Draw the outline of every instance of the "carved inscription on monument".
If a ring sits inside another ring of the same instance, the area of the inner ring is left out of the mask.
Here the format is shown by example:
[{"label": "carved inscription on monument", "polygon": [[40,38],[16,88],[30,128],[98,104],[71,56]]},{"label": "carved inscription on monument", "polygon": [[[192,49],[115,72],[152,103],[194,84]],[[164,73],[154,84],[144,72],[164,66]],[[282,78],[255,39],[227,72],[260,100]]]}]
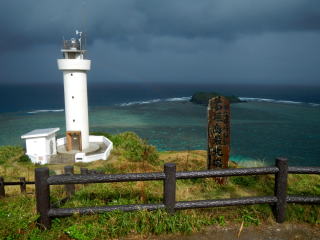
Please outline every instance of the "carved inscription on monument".
[{"label": "carved inscription on monument", "polygon": [[[209,100],[208,109],[208,169],[219,168],[227,168],[228,166],[230,147],[230,103],[225,97],[219,96]],[[217,178],[218,183],[224,183],[224,180],[221,178]]]}]

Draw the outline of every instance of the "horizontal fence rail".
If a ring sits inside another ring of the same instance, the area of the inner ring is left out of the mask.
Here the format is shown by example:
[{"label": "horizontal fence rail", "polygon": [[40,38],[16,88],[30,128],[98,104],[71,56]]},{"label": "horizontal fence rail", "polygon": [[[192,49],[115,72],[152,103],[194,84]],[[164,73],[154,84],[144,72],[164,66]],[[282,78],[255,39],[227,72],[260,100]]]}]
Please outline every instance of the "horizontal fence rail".
[{"label": "horizontal fence rail", "polygon": [[185,179],[200,178],[221,177],[240,176],[259,175],[274,174],[278,172],[279,171],[277,167],[262,167],[258,168],[246,168],[226,169],[211,170],[205,171],[199,171],[181,172],[177,172],[176,174],[176,178],[179,179]]},{"label": "horizontal fence rail", "polygon": [[[276,221],[280,223],[284,222],[285,218],[286,203],[320,204],[320,196],[287,196],[287,184],[288,174],[320,174],[320,167],[288,167],[288,163],[287,159],[277,158],[275,166],[271,167],[249,168],[225,169],[220,169],[204,171],[176,172],[176,165],[172,163],[168,163],[164,165],[164,172],[144,173],[116,174],[104,174],[99,171],[90,170],[82,168],[80,174],[74,174],[74,169],[70,166],[65,166],[65,174],[61,175],[49,176],[49,168],[36,168],[35,175],[37,211],[40,215],[39,222],[43,228],[50,228],[51,224],[51,218],[56,217],[63,217],[70,216],[74,214],[91,214],[107,212],[118,210],[124,211],[149,210],[166,209],[170,214],[174,214],[175,210],[202,208],[248,205],[259,204],[268,204],[273,205]],[[75,184],[103,183],[116,182],[143,181],[163,181],[163,203],[155,204],[140,204],[91,207],[67,208],[50,208],[50,185],[64,185],[68,195],[70,198],[75,192]],[[274,196],[249,197],[225,199],[204,200],[190,201],[176,201],[176,181],[182,179],[221,177],[257,175],[266,175],[269,174],[275,174]]]},{"label": "horizontal fence rail", "polygon": [[320,174],[320,167],[288,167],[288,173],[297,174]]},{"label": "horizontal fence rail", "polygon": [[[94,183],[120,182],[139,181],[144,181],[165,180],[165,174],[161,172],[155,172],[153,173],[132,173],[128,174],[96,175],[85,175],[80,174],[70,175],[58,175],[50,176],[47,181],[49,185],[75,184]],[[178,172],[176,174],[176,179],[181,179],[204,178],[214,177],[235,176],[261,175],[270,174],[274,174],[278,172],[278,167],[263,167],[261,168],[247,168],[227,169],[204,171]]]},{"label": "horizontal fence rail", "polygon": [[287,198],[287,203],[307,203],[316,204],[320,204],[320,195],[319,197],[315,196],[297,196],[289,195]]},{"label": "horizontal fence rail", "polygon": [[3,177],[0,177],[0,197],[5,197],[5,186],[16,186],[20,185],[20,189],[21,193],[26,193],[26,185],[33,185],[36,183],[33,181],[26,181],[24,177],[20,177],[19,180],[21,181],[17,182],[9,181],[11,182],[5,182]]},{"label": "horizontal fence rail", "polygon": [[107,175],[103,174],[91,175],[82,175],[78,174],[72,175],[60,175],[50,176],[47,180],[48,184],[51,185],[74,184],[100,183],[115,182],[141,181],[164,180],[165,176],[164,173],[132,173],[128,174],[119,174]]},{"label": "horizontal fence rail", "polygon": [[149,210],[151,211],[165,208],[165,204],[134,204],[130,205],[122,205],[108,206],[92,207],[72,208],[54,208],[49,210],[48,215],[50,217],[63,217],[70,216],[76,213],[81,214],[91,214],[98,213],[109,212],[117,210],[124,211],[124,212],[142,210]]},{"label": "horizontal fence rail", "polygon": [[269,203],[267,204],[276,203],[278,199],[274,196],[266,196],[264,197],[248,197],[229,199],[206,200],[190,201],[181,201],[176,203],[175,208],[176,209],[187,209],[200,208],[217,207],[230,206],[247,205],[262,204]]},{"label": "horizontal fence rail", "polygon": [[[26,182],[25,177],[19,177],[19,180],[21,181],[17,182],[9,181],[5,182],[3,177],[1,175],[0,178],[0,197],[5,197],[5,190],[4,186],[15,186],[20,185],[21,194],[22,193],[26,193],[26,185],[34,185],[35,183],[35,181],[27,181]],[[82,168],[81,170],[85,172],[87,174],[102,174],[102,171],[93,170],[89,170],[86,168]],[[64,168],[65,174],[73,174],[74,170],[75,169],[71,166],[65,166]],[[74,194],[74,186],[70,186],[66,185],[66,189],[67,193],[69,196]]]},{"label": "horizontal fence rail", "polygon": [[36,183],[33,181],[26,181],[24,182],[4,182],[3,184],[6,186],[12,185],[16,185],[31,184],[32,185]]}]

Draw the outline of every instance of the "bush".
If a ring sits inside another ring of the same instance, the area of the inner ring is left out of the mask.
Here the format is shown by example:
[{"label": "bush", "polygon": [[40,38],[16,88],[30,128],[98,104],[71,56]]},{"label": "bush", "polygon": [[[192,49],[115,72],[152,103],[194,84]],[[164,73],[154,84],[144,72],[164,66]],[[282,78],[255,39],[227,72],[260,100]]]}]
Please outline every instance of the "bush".
[{"label": "bush", "polygon": [[22,155],[19,159],[18,162],[22,162],[27,163],[31,162],[30,158],[26,155]]},{"label": "bush", "polygon": [[151,163],[155,163],[158,158],[158,154],[155,147],[147,144],[147,142],[139,137],[139,136],[132,132],[126,132],[113,136],[113,138],[112,139],[116,147],[117,147],[123,151],[123,156],[127,158],[130,161],[145,161]]},{"label": "bush", "polygon": [[24,153],[24,151],[22,147],[18,146],[0,146],[0,164],[11,162],[18,160]]},{"label": "bush", "polygon": [[158,153],[155,147],[151,145],[148,145],[146,141],[141,138],[136,134],[132,132],[126,132],[115,135],[111,135],[106,133],[96,132],[91,134],[96,135],[101,135],[106,137],[110,139],[113,143],[115,148],[116,148],[120,151],[122,155],[130,161],[134,161],[138,162],[140,161],[144,161],[148,162],[152,164],[156,163],[156,160],[158,160]]}]

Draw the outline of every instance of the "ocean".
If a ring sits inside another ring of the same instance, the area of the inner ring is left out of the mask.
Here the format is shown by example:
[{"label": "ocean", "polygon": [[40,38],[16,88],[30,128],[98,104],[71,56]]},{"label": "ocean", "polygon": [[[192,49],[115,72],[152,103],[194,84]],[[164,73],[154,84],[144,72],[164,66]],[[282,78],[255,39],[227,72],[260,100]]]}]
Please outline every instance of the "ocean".
[{"label": "ocean", "polygon": [[[199,84],[155,83],[104,83],[94,84],[89,82],[88,87],[90,130],[117,133],[125,131],[134,131],[150,143],[156,146],[159,151],[206,149],[206,138],[207,116],[206,107],[190,103],[190,96],[197,91],[213,91],[228,95],[236,95],[246,102],[231,105],[231,160],[238,162],[257,160],[261,161],[268,165],[273,164],[276,157],[288,157],[290,165],[311,166],[319,166],[320,162],[320,87],[290,86]],[[49,84],[14,84],[0,85],[0,145],[20,145],[24,146],[24,142],[20,139],[20,135],[37,128],[60,127],[59,135],[63,136],[65,130],[64,111],[63,86],[60,82]]]}]

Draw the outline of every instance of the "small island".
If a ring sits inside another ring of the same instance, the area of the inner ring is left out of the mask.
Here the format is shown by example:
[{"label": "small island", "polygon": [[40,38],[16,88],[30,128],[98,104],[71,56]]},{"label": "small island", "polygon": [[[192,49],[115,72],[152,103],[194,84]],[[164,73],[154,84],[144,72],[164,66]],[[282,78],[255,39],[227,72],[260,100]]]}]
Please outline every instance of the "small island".
[{"label": "small island", "polygon": [[197,104],[203,105],[207,106],[208,104],[209,99],[214,98],[212,97],[222,96],[226,97],[230,102],[231,104],[234,103],[238,103],[243,102],[238,97],[233,95],[231,96],[225,96],[215,92],[197,92],[192,95],[190,102]]}]

